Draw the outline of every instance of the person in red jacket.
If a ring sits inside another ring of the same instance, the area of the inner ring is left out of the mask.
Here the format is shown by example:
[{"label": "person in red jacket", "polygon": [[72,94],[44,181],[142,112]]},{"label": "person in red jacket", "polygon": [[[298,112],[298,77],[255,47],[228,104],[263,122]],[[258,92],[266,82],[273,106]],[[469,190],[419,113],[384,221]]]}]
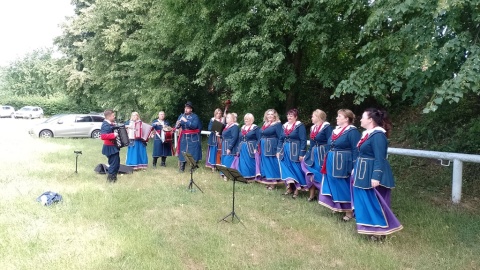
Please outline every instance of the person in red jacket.
[{"label": "person in red jacket", "polygon": [[117,178],[117,175],[120,165],[119,147],[118,149],[114,142],[117,135],[112,128],[115,126],[115,114],[113,110],[108,109],[104,111],[105,119],[102,124],[101,129],[101,138],[104,142],[102,150],[102,154],[108,158],[108,164],[109,164],[107,180],[109,182],[116,182]]}]

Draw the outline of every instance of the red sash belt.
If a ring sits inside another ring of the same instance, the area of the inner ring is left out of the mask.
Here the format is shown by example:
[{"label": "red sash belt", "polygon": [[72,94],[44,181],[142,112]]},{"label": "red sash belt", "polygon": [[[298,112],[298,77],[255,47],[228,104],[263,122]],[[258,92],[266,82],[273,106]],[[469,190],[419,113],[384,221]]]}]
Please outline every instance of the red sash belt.
[{"label": "red sash belt", "polygon": [[181,139],[183,135],[194,134],[200,133],[200,129],[188,130],[186,130],[182,129],[178,138],[177,143],[177,152],[176,150],[177,157],[180,153],[180,145]]}]

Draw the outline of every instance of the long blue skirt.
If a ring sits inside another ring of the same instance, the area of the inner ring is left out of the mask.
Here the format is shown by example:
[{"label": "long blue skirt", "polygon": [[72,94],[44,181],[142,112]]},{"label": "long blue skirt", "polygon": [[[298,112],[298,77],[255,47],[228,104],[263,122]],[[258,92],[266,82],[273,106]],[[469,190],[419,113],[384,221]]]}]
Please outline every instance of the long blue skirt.
[{"label": "long blue skirt", "polygon": [[215,168],[214,167],[216,163],[216,156],[218,148],[216,145],[214,146],[208,146],[207,153],[206,167],[213,168]]},{"label": "long blue skirt", "polygon": [[142,141],[138,140],[133,140],[135,141],[131,142],[127,149],[126,164],[128,166],[130,166],[136,168],[146,168],[148,165],[148,159],[146,147]]},{"label": "long blue skirt", "polygon": [[233,155],[222,155],[221,160],[221,164],[228,168],[231,168],[231,166],[234,160],[235,156]]},{"label": "long blue skirt", "polygon": [[334,156],[334,152],[329,152],[327,156],[327,173],[328,174],[324,175],[319,196],[319,204],[320,204],[334,211],[341,212],[351,211],[352,209],[351,200],[352,202],[351,185],[351,178],[337,178],[332,176],[331,170]]},{"label": "long blue skirt", "polygon": [[403,227],[391,210],[389,203],[391,190],[382,186],[376,187],[378,188],[364,189],[353,187],[353,195],[354,199],[353,202],[358,233],[362,234],[377,235],[387,235],[402,229]]},{"label": "long blue skirt", "polygon": [[266,184],[277,184],[278,182],[282,182],[280,176],[279,162],[277,157],[275,156],[266,156],[264,155],[265,151],[265,147],[264,140],[261,140],[260,145],[261,149],[260,162],[260,166],[261,178],[258,182]]},{"label": "long blue skirt", "polygon": [[238,170],[242,175],[245,179],[251,179],[255,178],[257,174],[256,169],[256,162],[255,158],[251,158],[248,151],[248,147],[247,143],[242,143],[241,146],[238,165]]},{"label": "long blue skirt", "polygon": [[[324,164],[317,164],[320,162],[315,158],[313,161],[313,162],[312,166],[306,166],[309,172],[313,174],[313,181],[315,181],[317,183],[321,183],[323,176],[321,173],[321,166]],[[313,148],[314,156],[315,157],[319,156],[318,155],[318,147],[314,147],[316,148]]]},{"label": "long blue skirt", "polygon": [[294,184],[298,190],[299,189],[306,187],[307,183],[306,182],[305,176],[301,168],[301,162],[293,162],[290,158],[290,142],[286,142],[283,147],[284,151],[284,155],[282,160],[280,160],[280,172],[282,181],[285,181],[286,184]]},{"label": "long blue skirt", "polygon": [[[232,155],[222,155],[221,158],[221,165],[223,165],[228,168],[231,168],[232,166],[232,164],[236,156]],[[220,175],[223,175],[222,171],[221,173],[220,171]]]},{"label": "long blue skirt", "polygon": [[319,172],[319,173],[321,176],[322,177],[318,183],[317,180],[314,178],[316,177],[312,171],[314,170],[313,167],[308,166],[303,160],[301,163],[302,171],[304,172],[307,185],[306,185],[305,189],[309,189],[313,187],[314,187],[319,190],[321,189],[321,183],[323,176],[324,175]]}]

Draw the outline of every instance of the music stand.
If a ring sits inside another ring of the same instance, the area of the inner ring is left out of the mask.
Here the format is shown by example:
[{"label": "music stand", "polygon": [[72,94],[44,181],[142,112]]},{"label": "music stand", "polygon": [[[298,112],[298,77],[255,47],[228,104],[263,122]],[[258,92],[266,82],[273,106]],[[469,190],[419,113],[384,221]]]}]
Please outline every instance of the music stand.
[{"label": "music stand", "polygon": [[190,182],[188,186],[189,191],[193,191],[193,185],[194,185],[203,193],[202,189],[194,182],[193,177],[193,171],[197,168],[199,168],[197,164],[192,155],[186,152],[182,152],[182,156],[183,155],[185,159],[190,165],[190,176],[191,174]]},{"label": "music stand", "polygon": [[247,183],[247,181],[241,174],[238,170],[221,165],[217,164],[216,167],[219,171],[223,173],[227,179],[231,179],[233,181],[232,202],[232,212],[223,218],[219,220],[219,222],[223,221],[227,222],[226,218],[227,219],[230,215],[232,218],[232,224],[234,221],[235,216],[239,222],[245,227],[245,226],[238,216],[235,212],[235,183],[238,181],[245,183]]},{"label": "music stand", "polygon": [[223,131],[224,127],[224,124],[222,122],[215,120],[214,120],[212,124],[212,127],[211,128],[213,132],[218,132],[219,135],[221,135]]}]

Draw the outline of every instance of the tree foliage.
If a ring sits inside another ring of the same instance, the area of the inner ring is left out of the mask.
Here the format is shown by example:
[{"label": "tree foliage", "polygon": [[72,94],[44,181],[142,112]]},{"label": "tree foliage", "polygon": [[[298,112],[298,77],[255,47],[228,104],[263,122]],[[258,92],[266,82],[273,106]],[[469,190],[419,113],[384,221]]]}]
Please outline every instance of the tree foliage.
[{"label": "tree foliage", "polygon": [[[273,107],[282,112],[293,107],[298,107],[307,114],[316,107],[337,109],[339,104],[381,103],[387,107],[395,101],[424,106],[426,112],[434,110],[443,102],[457,102],[467,93],[479,93],[478,67],[479,5],[474,0],[413,1],[380,1],[296,0],[291,1],[269,0],[223,1],[213,0],[73,0],[76,14],[65,24],[63,35],[57,39],[57,44],[68,57],[69,62],[64,68],[68,93],[75,98],[89,99],[101,106],[129,111],[139,110],[153,116],[156,110],[162,109],[168,112],[180,112],[185,101],[191,100],[208,115],[226,99],[232,99],[237,112],[251,112],[258,115],[267,108]],[[343,97],[332,102],[331,98]]]},{"label": "tree foliage", "polygon": [[19,96],[33,95],[47,97],[59,92],[63,89],[63,82],[62,71],[65,64],[64,60],[52,57],[53,51],[50,47],[50,49],[38,49],[15,61],[0,70],[0,80],[2,84],[0,88],[3,94],[7,94]]},{"label": "tree foliage", "polygon": [[365,43],[357,55],[358,65],[348,77],[339,84],[335,92],[335,97],[347,93],[355,94],[357,103],[361,103],[366,97],[373,96],[385,103],[389,104],[389,97],[396,95],[401,95],[402,99],[411,99],[416,104],[425,105],[424,112],[435,111],[442,101],[457,102],[467,93],[479,93],[480,80],[478,75],[479,69],[479,59],[480,7],[477,1],[450,0],[440,1],[414,0],[398,1],[373,1],[371,7],[372,12],[362,28],[360,41]]},{"label": "tree foliage", "polygon": [[[237,109],[259,113],[269,107],[275,107],[281,111],[301,105],[300,99],[309,98],[313,94],[329,97],[338,82],[352,69],[355,59],[350,55],[359,49],[358,40],[358,30],[368,14],[368,2],[363,0],[348,4],[337,1],[213,1],[155,0],[146,1],[130,0],[124,1],[77,1],[77,13],[64,28],[64,34],[56,42],[71,59],[70,72],[67,84],[71,94],[94,97],[105,106],[134,110],[155,107],[178,110],[187,99],[191,99],[201,107],[213,108],[221,105],[223,100],[232,99]],[[332,65],[332,60],[339,65]],[[329,103],[325,97],[324,104]],[[252,103],[258,105],[252,108]]]}]

